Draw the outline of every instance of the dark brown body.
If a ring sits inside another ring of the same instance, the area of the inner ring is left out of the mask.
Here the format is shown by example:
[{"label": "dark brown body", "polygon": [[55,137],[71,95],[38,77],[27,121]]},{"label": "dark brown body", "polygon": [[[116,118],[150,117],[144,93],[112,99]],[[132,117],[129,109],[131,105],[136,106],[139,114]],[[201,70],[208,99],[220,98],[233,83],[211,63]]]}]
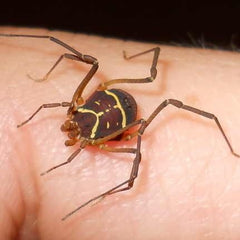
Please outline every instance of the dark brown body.
[{"label": "dark brown body", "polygon": [[134,122],[136,120],[137,108],[136,102],[132,96],[126,92],[122,90],[118,89],[112,89],[108,90],[102,91],[97,91],[92,94],[88,99],[85,104],[79,107],[76,112],[73,113],[73,117],[72,121],[77,122],[78,125],[81,131],[81,137],[92,139],[97,139],[102,138],[115,132],[118,130],[123,128],[130,123]]}]

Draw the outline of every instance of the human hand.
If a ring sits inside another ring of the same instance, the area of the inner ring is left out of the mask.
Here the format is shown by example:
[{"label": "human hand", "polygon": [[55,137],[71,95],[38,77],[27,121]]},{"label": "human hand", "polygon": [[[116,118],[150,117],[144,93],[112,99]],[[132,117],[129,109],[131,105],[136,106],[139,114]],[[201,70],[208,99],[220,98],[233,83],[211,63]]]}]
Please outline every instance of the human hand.
[{"label": "human hand", "polygon": [[[66,118],[66,109],[55,109],[43,110],[28,124],[18,129],[15,126],[25,120],[43,103],[70,101],[73,92],[87,72],[90,66],[83,63],[64,60],[45,82],[36,83],[25,76],[29,74],[34,77],[42,77],[65,50],[47,40],[7,38],[0,38],[1,67],[1,127],[2,141],[1,148],[0,229],[1,239],[33,239],[38,237],[42,239],[201,239],[237,239],[239,235],[239,216],[240,184],[239,159],[231,154],[228,147],[214,121],[203,118],[190,112],[169,107],[162,111],[147,129],[143,136],[142,147],[142,159],[139,176],[131,190],[110,196],[94,206],[87,206],[65,221],[61,221],[62,217],[89,199],[117,185],[129,177],[133,156],[129,154],[121,154],[104,152],[95,147],[86,148],[73,162],[42,177],[40,173],[55,165],[65,161],[78,146],[66,148],[63,143],[67,137],[58,129]],[[240,75],[240,55],[236,53],[202,49],[161,46],[157,78],[153,83],[143,84],[120,84],[115,86],[132,94],[138,103],[140,117],[147,118],[162,101],[169,98],[178,99],[189,105],[216,114],[235,151],[240,153],[239,135]],[[84,93],[85,100],[100,83],[115,78],[132,78],[148,76],[152,58],[149,54],[126,62],[121,55],[124,49],[130,55],[149,49],[155,45],[85,35],[32,29],[1,28],[1,33],[19,33],[55,36],[84,53],[96,57],[101,66]],[[135,138],[129,142],[120,142],[119,146],[135,147]]]}]

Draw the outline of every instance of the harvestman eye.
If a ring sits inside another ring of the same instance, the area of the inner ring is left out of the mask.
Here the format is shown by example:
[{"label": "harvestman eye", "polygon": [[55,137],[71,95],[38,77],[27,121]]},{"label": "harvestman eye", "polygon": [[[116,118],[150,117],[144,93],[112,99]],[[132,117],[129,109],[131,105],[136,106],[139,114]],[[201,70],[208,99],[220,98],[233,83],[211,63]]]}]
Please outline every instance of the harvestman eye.
[{"label": "harvestman eye", "polygon": [[[100,85],[92,95],[83,103],[82,93],[98,69],[98,63],[97,59],[89,55],[85,55],[58,39],[50,36],[38,35],[1,34],[0,36],[5,37],[39,38],[47,39],[59,45],[71,53],[64,53],[59,57],[55,63],[42,79],[37,79],[37,81],[46,80],[59,63],[65,58],[81,62],[92,65],[90,69],[75,91],[70,102],[52,103],[43,104],[26,120],[16,127],[20,127],[29,122],[40,110],[44,108],[67,107],[67,120],[61,125],[61,130],[68,133],[69,140],[64,141],[66,146],[71,146],[78,143],[79,147],[66,161],[49,169],[40,175],[44,175],[60,167],[69,163],[88,145],[94,145],[106,151],[120,153],[130,153],[134,154],[133,165],[129,178],[116,186],[97,196],[84,203],[61,219],[64,220],[82,208],[91,203],[106,196],[131,189],[138,175],[138,171],[141,160],[141,144],[142,136],[149,125],[162,110],[169,105],[186,110],[206,118],[213,120],[216,124],[227,144],[232,154],[237,157],[240,157],[240,154],[235,153],[217,117],[213,114],[184,104],[180,101],[175,99],[167,99],[160,103],[157,107],[147,119],[137,119],[137,104],[134,98],[128,93],[120,89],[108,88],[114,84],[125,83],[131,83],[135,84],[150,83],[155,80],[157,73],[156,68],[160,51],[159,46],[129,57],[124,53],[124,59],[131,59],[148,53],[153,52],[153,57],[149,77],[136,79],[115,79],[107,81]],[[111,140],[119,141],[131,139],[136,137],[136,148],[121,148],[109,147],[106,143]],[[135,132],[124,136],[125,132],[135,126],[139,126]]]}]

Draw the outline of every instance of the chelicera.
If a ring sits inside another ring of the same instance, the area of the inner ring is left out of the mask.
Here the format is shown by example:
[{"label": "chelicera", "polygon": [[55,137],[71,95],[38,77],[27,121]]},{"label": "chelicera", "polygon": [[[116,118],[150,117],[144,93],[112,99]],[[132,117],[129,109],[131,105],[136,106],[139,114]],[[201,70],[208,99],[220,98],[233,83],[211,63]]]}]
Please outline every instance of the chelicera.
[{"label": "chelicera", "polygon": [[[28,35],[8,34],[0,34],[3,37],[14,37],[37,38],[48,39],[68,50],[71,53],[65,53],[60,56],[56,62],[48,72],[42,79],[36,79],[39,81],[47,79],[50,74],[61,61],[64,58],[82,62],[92,65],[89,71],[79,85],[73,95],[71,101],[67,102],[42,104],[28,119],[16,127],[20,127],[29,122],[40,110],[44,108],[67,107],[67,120],[61,125],[61,130],[68,133],[68,140],[64,141],[66,146],[71,146],[78,143],[79,147],[66,161],[49,169],[40,175],[45,175],[53,170],[69,163],[88,145],[93,145],[110,152],[131,153],[135,155],[131,172],[129,178],[118,185],[95,197],[86,202],[65,216],[62,220],[64,220],[77,211],[90,203],[112,194],[131,189],[138,174],[139,167],[141,160],[141,142],[143,133],[156,116],[166,107],[170,105],[183,109],[207,118],[214,120],[217,126],[225,140],[232,154],[237,157],[240,157],[240,154],[235,153],[217,117],[213,114],[184,104],[180,101],[175,99],[166,99],[157,107],[147,119],[136,119],[137,113],[137,105],[133,97],[128,93],[120,89],[108,88],[114,84],[125,83],[150,83],[157,77],[157,70],[156,68],[160,51],[160,47],[156,47],[129,57],[124,56],[127,60],[148,53],[153,52],[153,58],[150,70],[150,76],[145,78],[135,79],[116,79],[110,80],[99,85],[95,92],[85,101],[82,97],[83,91],[98,69],[98,63],[97,59],[89,55],[84,55],[67,44],[58,39],[51,36]],[[111,140],[129,140],[136,137],[136,148],[118,148],[108,146],[107,142]],[[137,130],[126,135],[126,131],[139,125]]]}]

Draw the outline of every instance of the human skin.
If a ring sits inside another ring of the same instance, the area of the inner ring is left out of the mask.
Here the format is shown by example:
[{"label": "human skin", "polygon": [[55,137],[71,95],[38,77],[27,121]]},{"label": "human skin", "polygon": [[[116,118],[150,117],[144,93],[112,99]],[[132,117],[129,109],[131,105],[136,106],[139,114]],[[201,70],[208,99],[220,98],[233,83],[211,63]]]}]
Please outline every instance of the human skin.
[{"label": "human skin", "polygon": [[[171,106],[166,107],[149,126],[142,137],[142,161],[140,165],[139,174],[131,190],[112,195],[94,205],[85,207],[64,221],[60,219],[86,201],[126,180],[129,176],[134,155],[128,154],[111,153],[100,150],[96,147],[87,147],[71,163],[41,177],[40,173],[64,161],[79,146],[65,147],[63,142],[68,138],[59,128],[66,118],[66,108],[44,109],[30,122],[19,129],[15,126],[25,120],[43,103],[70,101],[73,93],[81,80],[90,68],[87,64],[65,60],[56,68],[47,81],[39,83],[33,81],[26,76],[42,77],[66,50],[47,40],[11,38],[0,38],[0,66],[1,126],[0,223],[0,239],[116,239],[166,239],[240,239],[240,182],[239,158],[233,156],[214,121]],[[137,84],[120,84],[112,87],[123,89],[133,95],[138,104],[138,116],[146,119],[161,102],[169,98],[181,100],[185,104],[213,113],[217,116],[235,151],[240,154],[240,114],[240,57],[239,53],[204,49],[173,47],[162,45],[157,68],[159,73],[153,83]],[[152,58],[151,54],[127,61],[122,58],[122,50],[126,50],[129,55],[149,49],[157,45],[78,34],[31,29],[1,28],[0,33],[52,35],[71,45],[81,52],[96,57],[100,64],[99,70],[85,90],[83,96],[85,100],[101,82],[116,78],[136,78],[148,76]],[[128,142],[110,143],[111,146],[135,147],[136,138]]]}]

